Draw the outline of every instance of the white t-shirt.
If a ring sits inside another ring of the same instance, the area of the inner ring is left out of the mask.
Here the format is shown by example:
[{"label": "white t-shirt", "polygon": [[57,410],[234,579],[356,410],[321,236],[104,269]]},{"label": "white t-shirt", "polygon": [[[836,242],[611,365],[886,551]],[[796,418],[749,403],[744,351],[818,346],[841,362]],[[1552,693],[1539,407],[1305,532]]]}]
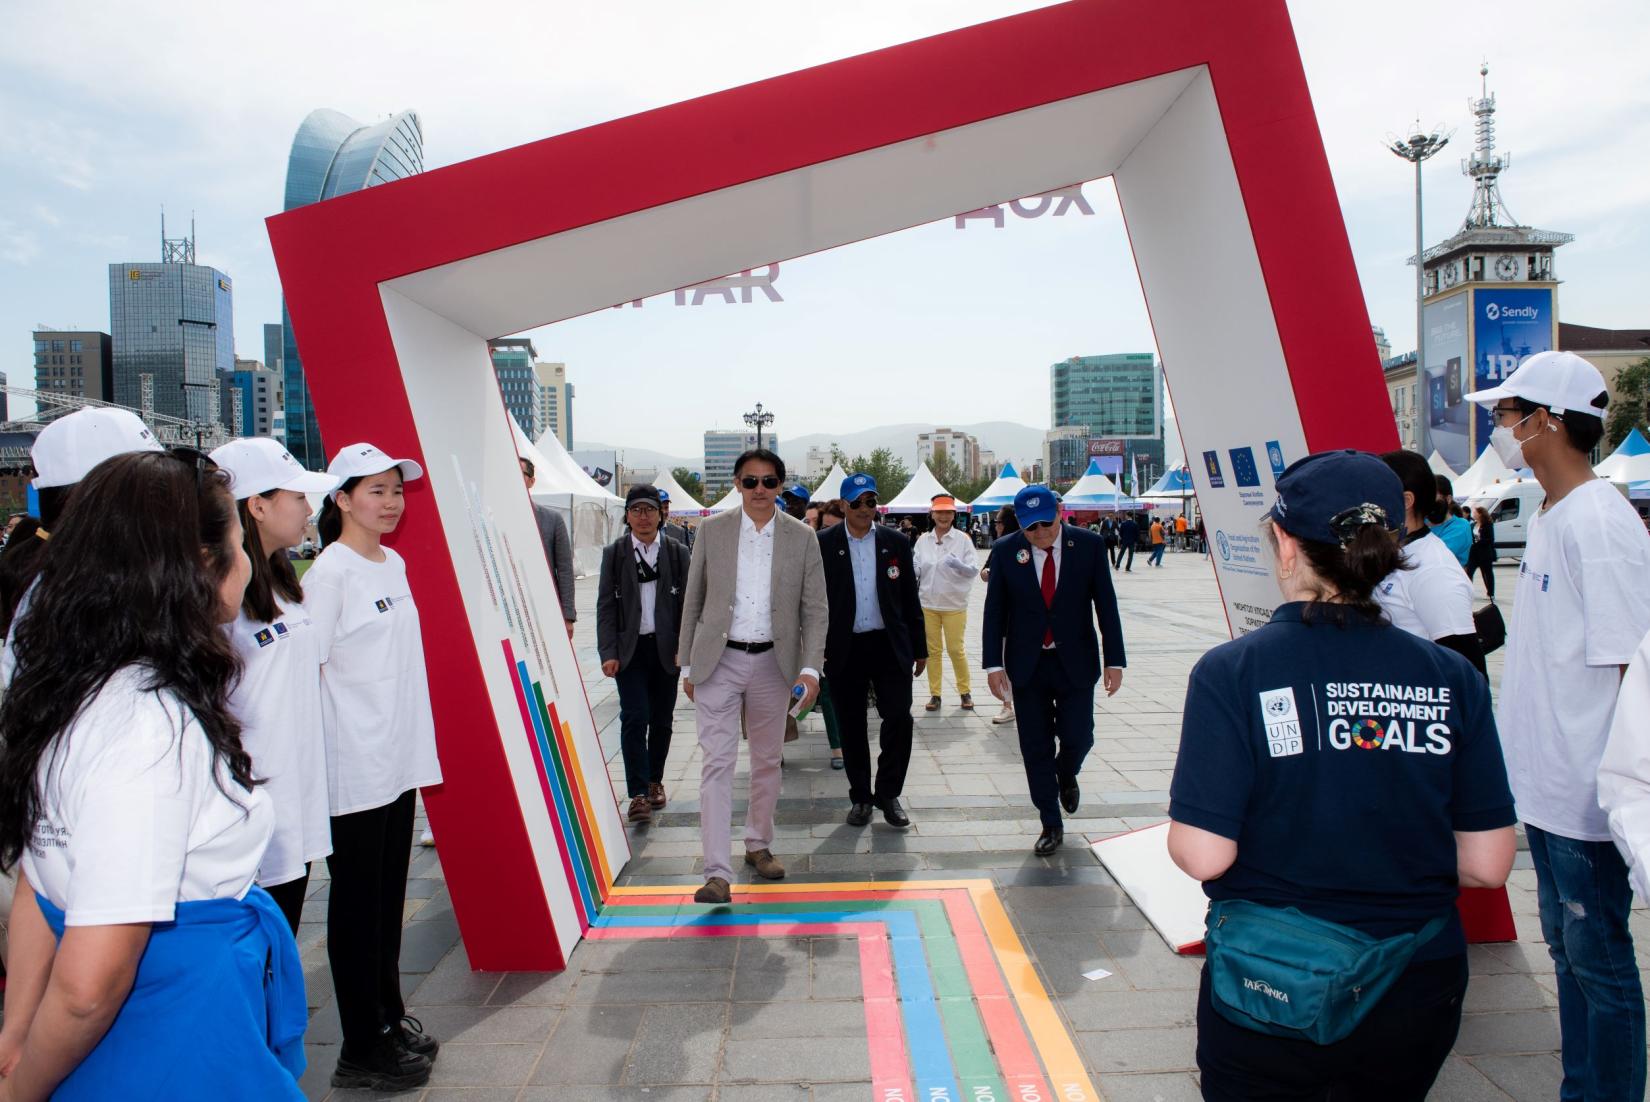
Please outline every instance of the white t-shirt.
[{"label": "white t-shirt", "polygon": [[1613,718],[1613,722],[1599,772],[1599,797],[1618,849],[1629,866],[1631,882],[1640,899],[1650,898],[1650,635],[1646,636],[1624,677]]},{"label": "white t-shirt", "polygon": [[408,790],[441,784],[418,612],[409,588],[403,559],[391,548],[383,548],[384,562],[370,561],[336,541],[325,548],[304,577],[305,605],[315,626],[322,667],[322,713],[332,816],[386,806]]},{"label": "white t-shirt", "polygon": [[1606,481],[1595,479],[1531,518],[1519,573],[1497,715],[1511,786],[1523,822],[1573,840],[1609,841],[1612,835],[1598,799],[1598,774],[1621,682],[1619,667],[1628,663],[1650,626],[1650,538],[1632,506]]},{"label": "white t-shirt", "polygon": [[133,665],[115,673],[43,756],[38,775],[43,796],[41,816],[22,861],[29,883],[65,912],[68,926],[170,921],[177,902],[243,897],[250,888],[274,826],[269,797],[260,790],[242,791],[221,760],[214,778],[212,749],[196,719],[172,694],[146,689],[151,672]]},{"label": "white t-shirt", "polygon": [[271,797],[274,811],[274,831],[258,873],[258,884],[267,888],[304,876],[305,864],[331,854],[327,766],[322,721],[320,662],[318,635],[303,605],[274,596],[280,614],[272,624],[252,620],[244,610],[226,629],[245,669],[230,702],[243,726],[242,744],[253,760],[254,776],[265,782],[259,787]]},{"label": "white t-shirt", "polygon": [[1471,583],[1455,555],[1439,537],[1429,532],[1404,546],[1402,556],[1412,569],[1395,571],[1376,586],[1373,596],[1395,626],[1425,639],[1434,640],[1451,636],[1475,634],[1476,628],[1472,616],[1473,593]]}]

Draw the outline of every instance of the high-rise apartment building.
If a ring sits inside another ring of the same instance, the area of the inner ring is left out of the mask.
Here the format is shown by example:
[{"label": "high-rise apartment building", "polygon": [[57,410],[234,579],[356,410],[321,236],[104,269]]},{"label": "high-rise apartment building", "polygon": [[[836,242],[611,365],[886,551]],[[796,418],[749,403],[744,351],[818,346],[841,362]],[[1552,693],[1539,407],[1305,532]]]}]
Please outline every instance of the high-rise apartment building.
[{"label": "high-rise apartment building", "polygon": [[541,403],[537,375],[534,369],[536,353],[531,341],[524,338],[502,338],[488,341],[489,353],[497,381],[507,409],[531,441],[540,435],[539,415]]},{"label": "high-rise apartment building", "polygon": [[162,229],[162,261],[110,264],[109,275],[113,401],[119,404],[207,424],[226,424],[230,415],[222,409],[221,377],[234,373],[233,286],[225,272],[196,263],[195,238],[166,239]]},{"label": "high-rise apartment building", "polygon": [[[1090,356],[1075,356],[1050,366],[1051,430],[1083,428],[1090,440],[1122,441],[1121,449],[1111,445],[1104,454],[1121,454],[1124,470],[1131,470],[1137,460],[1144,478],[1147,471],[1162,472],[1164,464],[1164,410],[1161,366],[1151,352]],[[1057,464],[1044,471],[1054,481],[1065,481],[1066,470]],[[1086,446],[1072,479],[1082,476],[1090,452]],[[1075,455],[1074,445],[1064,444],[1057,450]]]},{"label": "high-rise apartment building", "polygon": [[943,456],[971,481],[979,476],[980,462],[980,451],[977,438],[969,434],[946,427],[936,427],[933,431],[917,434],[918,460],[932,467],[937,456]]},{"label": "high-rise apartment building", "polygon": [[573,451],[573,409],[574,387],[567,379],[565,363],[535,362],[533,366],[539,389],[539,435],[548,432],[554,435],[566,450]]},{"label": "high-rise apartment building", "polygon": [[240,395],[241,415],[239,420],[232,428],[234,434],[242,436],[260,436],[281,439],[284,428],[283,382],[280,373],[257,361],[237,359],[233,381],[236,393]]},{"label": "high-rise apartment building", "polygon": [[[33,331],[35,375],[34,390],[71,397],[107,401],[113,400],[111,335],[97,331],[63,330],[41,327]],[[70,407],[41,405],[37,415],[39,420],[47,421],[70,411]]]},{"label": "high-rise apartment building", "polygon": [[[707,430],[704,434],[704,455],[703,482],[708,503],[719,499],[733,486],[733,463],[741,453],[758,446],[756,433],[737,430]],[[779,449],[779,436],[764,432],[761,446],[776,453]]]},{"label": "high-rise apartment building", "polygon": [[[423,168],[422,133],[418,115],[408,110],[366,126],[339,112],[320,108],[305,118],[294,139],[288,163],[284,209],[289,210],[419,173]],[[283,300],[281,366],[286,407],[287,447],[301,463],[316,470],[326,465],[327,459],[289,317]],[[266,363],[273,366],[276,360],[265,350]]]},{"label": "high-rise apartment building", "polygon": [[835,453],[840,450],[838,445],[834,442],[825,446],[818,445],[810,446],[806,454],[804,468],[804,479],[811,484],[816,483],[828,474],[833,464]]}]

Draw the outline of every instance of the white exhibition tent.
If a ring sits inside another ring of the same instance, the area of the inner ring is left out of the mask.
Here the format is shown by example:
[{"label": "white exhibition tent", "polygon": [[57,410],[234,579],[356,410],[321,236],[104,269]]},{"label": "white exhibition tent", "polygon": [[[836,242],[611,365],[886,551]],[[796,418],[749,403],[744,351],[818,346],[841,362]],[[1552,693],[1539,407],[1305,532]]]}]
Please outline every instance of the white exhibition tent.
[{"label": "white exhibition tent", "polygon": [[658,489],[668,494],[671,514],[676,517],[704,516],[706,512],[704,506],[682,487],[668,470],[661,468],[652,483]]},{"label": "white exhibition tent", "polygon": [[1195,497],[1195,486],[1187,467],[1182,466],[1170,468],[1155,483],[1139,496],[1140,502],[1184,503]]},{"label": "white exhibition tent", "polygon": [[1650,441],[1635,427],[1612,454],[1594,468],[1597,474],[1614,482],[1633,483],[1650,479]]},{"label": "white exhibition tent", "polygon": [[1437,475],[1441,475],[1450,480],[1453,485],[1460,476],[1451,469],[1438,450],[1434,449],[1427,461],[1429,468]]},{"label": "white exhibition tent", "polygon": [[840,490],[842,482],[848,477],[840,463],[834,463],[825,477],[813,492],[810,501],[816,503],[823,503],[840,497]]},{"label": "white exhibition tent", "polygon": [[933,497],[951,494],[939,482],[925,462],[919,464],[919,469],[911,478],[904,489],[891,500],[884,502],[880,512],[892,514],[924,514],[929,513]]},{"label": "white exhibition tent", "polygon": [[1521,476],[1502,462],[1493,448],[1486,447],[1466,471],[1452,481],[1455,498],[1459,500],[1475,495],[1497,483],[1516,481]]},{"label": "white exhibition tent", "polygon": [[517,454],[532,461],[535,469],[535,485],[530,495],[534,501],[558,512],[567,523],[573,544],[575,573],[581,577],[599,572],[601,550],[623,530],[624,505],[621,499],[596,483],[571,457],[553,433],[545,432],[535,446],[511,416],[510,420]]},{"label": "white exhibition tent", "polygon": [[1027,485],[1018,475],[1011,463],[1005,463],[997,479],[969,504],[970,511],[976,512],[996,510],[1008,505],[1012,505],[1015,495]]},{"label": "white exhibition tent", "polygon": [[706,512],[711,515],[742,507],[742,500],[737,487],[730,489],[724,497],[715,503],[706,506]]},{"label": "white exhibition tent", "polygon": [[1117,485],[1110,480],[1101,469],[1098,458],[1091,458],[1088,470],[1061,498],[1061,503],[1069,510],[1087,511],[1137,509],[1141,508],[1141,503],[1125,497]]}]

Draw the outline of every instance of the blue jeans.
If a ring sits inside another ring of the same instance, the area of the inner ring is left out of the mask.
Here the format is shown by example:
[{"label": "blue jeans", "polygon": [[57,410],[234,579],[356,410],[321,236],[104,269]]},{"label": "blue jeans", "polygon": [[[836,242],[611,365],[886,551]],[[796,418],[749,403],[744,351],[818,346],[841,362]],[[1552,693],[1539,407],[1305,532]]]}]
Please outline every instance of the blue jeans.
[{"label": "blue jeans", "polygon": [[1153,548],[1149,561],[1151,565],[1161,566],[1163,555],[1166,548],[1166,544],[1155,544]]},{"label": "blue jeans", "polygon": [[1537,879],[1541,927],[1555,965],[1558,988],[1563,1074],[1560,1102],[1642,1102],[1646,1085],[1646,1018],[1640,979],[1628,926],[1632,894],[1626,866],[1613,843],[1574,840],[1525,825]]}]

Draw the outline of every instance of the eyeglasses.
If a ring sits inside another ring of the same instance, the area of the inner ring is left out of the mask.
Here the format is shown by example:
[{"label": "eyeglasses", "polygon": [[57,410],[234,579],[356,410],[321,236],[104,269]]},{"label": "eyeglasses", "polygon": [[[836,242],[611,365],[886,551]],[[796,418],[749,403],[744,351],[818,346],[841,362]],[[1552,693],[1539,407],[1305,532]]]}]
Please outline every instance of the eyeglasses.
[{"label": "eyeglasses", "polygon": [[1028,532],[1035,531],[1045,528],[1054,527],[1054,521],[1042,521],[1026,524],[1023,529]]},{"label": "eyeglasses", "polygon": [[637,502],[627,506],[627,512],[638,514],[653,512],[651,513],[655,513],[659,512],[658,508],[650,502]]},{"label": "eyeglasses", "polygon": [[1514,424],[1520,423],[1528,417],[1519,406],[1500,406],[1491,407],[1492,422],[1498,425],[1503,424],[1502,417],[1507,416],[1515,418]]},{"label": "eyeglasses", "polygon": [[847,503],[847,508],[854,509],[868,508],[875,509],[879,504],[878,499],[873,495],[867,494]]},{"label": "eyeglasses", "polygon": [[739,479],[740,485],[747,490],[755,489],[759,484],[764,488],[771,490],[779,487],[781,480],[778,476],[770,475],[761,477],[751,476],[745,476]]}]

